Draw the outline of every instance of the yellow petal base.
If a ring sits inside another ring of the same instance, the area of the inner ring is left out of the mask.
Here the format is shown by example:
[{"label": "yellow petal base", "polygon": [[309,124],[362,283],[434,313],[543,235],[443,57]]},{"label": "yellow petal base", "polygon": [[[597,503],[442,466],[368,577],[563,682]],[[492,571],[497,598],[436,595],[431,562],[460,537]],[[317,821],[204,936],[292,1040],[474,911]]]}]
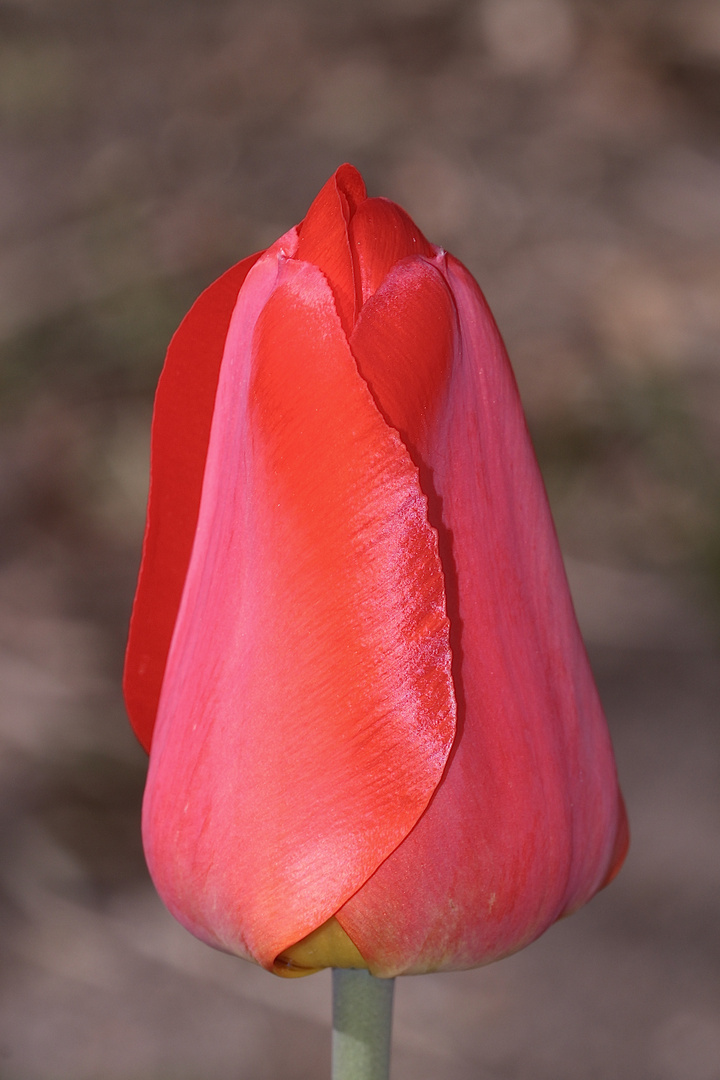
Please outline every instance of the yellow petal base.
[{"label": "yellow petal base", "polygon": [[327,967],[368,969],[368,965],[350,938],[334,916],[322,925],[279,955],[275,960],[273,970],[277,975],[290,978],[300,977],[314,973]]}]

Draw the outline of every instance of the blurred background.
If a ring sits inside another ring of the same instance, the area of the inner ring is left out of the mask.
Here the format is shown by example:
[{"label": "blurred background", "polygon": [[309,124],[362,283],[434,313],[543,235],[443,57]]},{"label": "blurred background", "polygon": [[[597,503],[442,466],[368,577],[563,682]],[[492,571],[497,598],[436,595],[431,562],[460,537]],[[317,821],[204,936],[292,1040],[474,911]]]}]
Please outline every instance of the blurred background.
[{"label": "blurred background", "polygon": [[581,621],[610,723],[634,834],[629,862],[613,887],[518,956],[480,971],[398,980],[394,1080],[600,1080],[718,1080],[720,1073],[719,611],[720,607],[720,4],[716,0],[8,0],[0,4],[0,1080],[304,1080],[329,1074],[329,980],[325,974],[289,983],[198,944],[166,914],[148,882],[138,835],[145,762],[125,719],[118,683],[143,527],[152,396],[168,338],[196,294],[227,266],[270,242],[301,218],[319,187],[343,159],[360,166],[371,192],[401,201],[428,236],[466,261],[488,296],[510,350],[550,495]]}]

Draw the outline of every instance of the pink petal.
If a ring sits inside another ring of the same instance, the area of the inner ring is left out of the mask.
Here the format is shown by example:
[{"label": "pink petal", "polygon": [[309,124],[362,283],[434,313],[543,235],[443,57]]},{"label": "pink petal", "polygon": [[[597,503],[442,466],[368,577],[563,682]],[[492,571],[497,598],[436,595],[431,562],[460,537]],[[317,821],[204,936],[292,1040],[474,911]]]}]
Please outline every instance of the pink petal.
[{"label": "pink petal", "polygon": [[[479,289],[459,262],[437,260],[457,304],[459,326],[448,389],[430,427],[416,408],[417,427],[408,437],[424,463],[421,475],[430,476],[442,513],[441,549],[453,634],[458,732],[443,780],[414,830],[337,914],[341,924],[379,975],[475,966],[516,950],[534,939],[557,918],[588,900],[603,883],[623,848],[623,819],[609,738],[573,609],[543,485],[530,443],[515,383],[500,336]],[[362,330],[379,354],[394,340],[400,319],[378,293],[362,314]],[[420,353],[420,367],[440,371],[441,361]],[[401,293],[402,322],[413,321],[407,294]],[[426,292],[417,290],[415,316],[422,320]],[[404,371],[412,364],[409,356],[397,362]],[[360,328],[352,343],[359,350]]]},{"label": "pink petal", "polygon": [[416,470],[398,435],[384,422],[356,369],[325,277],[314,266],[266,255],[249,274],[235,310],[222,364],[196,540],[167,669],[153,746],[144,811],[144,836],[151,873],[166,904],[190,930],[223,949],[253,957],[270,968],[276,955],[324,922],[359,888],[416,824],[439,782],[453,740],[455,708],[442,572]]}]

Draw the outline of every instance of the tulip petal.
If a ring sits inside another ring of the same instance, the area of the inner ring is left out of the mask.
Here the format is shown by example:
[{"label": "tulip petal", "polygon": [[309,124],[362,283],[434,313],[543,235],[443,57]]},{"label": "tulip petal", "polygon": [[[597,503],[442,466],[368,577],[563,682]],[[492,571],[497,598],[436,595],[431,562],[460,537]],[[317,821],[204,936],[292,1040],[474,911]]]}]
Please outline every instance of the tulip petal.
[{"label": "tulip petal", "polygon": [[[476,966],[516,950],[534,939],[556,919],[591,897],[621,855],[623,820],[608,733],[575,617],[543,485],[531,446],[512,372],[499,334],[481,293],[465,269],[452,258],[437,260],[457,304],[458,328],[449,389],[431,428],[421,428],[417,446],[441,503],[444,529],[452,547],[442,551],[454,635],[458,730],[448,767],[434,797],[413,831],[335,916],[375,972],[383,975]],[[398,326],[389,305],[377,304],[374,328],[372,308],[363,312],[364,333],[376,341],[386,341]],[[422,318],[423,293],[417,292],[417,318]]]},{"label": "tulip petal", "polygon": [[348,235],[348,221],[366,197],[365,186],[359,173],[351,166],[346,164],[341,166],[320,191],[299,228],[299,242],[296,259],[313,263],[324,273],[331,286],[342,325],[347,334],[351,331],[361,300]]},{"label": "tulip petal", "polygon": [[350,339],[351,347],[359,368],[383,414],[398,431],[417,463],[423,461],[419,450],[424,444],[445,401],[454,353],[457,317],[452,296],[442,275],[435,265],[422,258],[406,258],[395,265],[378,290],[364,306]]},{"label": "tulip petal", "polygon": [[254,254],[230,269],[201,294],[181,324],[171,341],[156,393],[152,438],[151,484],[141,566],[131,620],[124,675],[124,692],[131,723],[142,745],[149,751],[166,661],[194,539],[217,383],[227,331],[241,285],[262,253]]},{"label": "tulip petal", "polygon": [[396,204],[385,198],[371,198],[360,204],[350,220],[348,230],[351,249],[359,271],[363,304],[375,293],[395,264],[406,257],[420,255],[431,257],[438,251],[426,239],[406,212]]},{"label": "tulip petal", "polygon": [[416,469],[399,436],[383,419],[356,368],[326,278],[311,264],[265,256],[248,276],[232,320],[220,376],[196,540],[168,663],[153,745],[144,810],[145,851],[156,885],[167,905],[190,930],[219,947],[252,957],[269,968],[278,954],[322,924],[360,887],[417,823],[439,782],[455,733],[455,708],[442,569]]}]

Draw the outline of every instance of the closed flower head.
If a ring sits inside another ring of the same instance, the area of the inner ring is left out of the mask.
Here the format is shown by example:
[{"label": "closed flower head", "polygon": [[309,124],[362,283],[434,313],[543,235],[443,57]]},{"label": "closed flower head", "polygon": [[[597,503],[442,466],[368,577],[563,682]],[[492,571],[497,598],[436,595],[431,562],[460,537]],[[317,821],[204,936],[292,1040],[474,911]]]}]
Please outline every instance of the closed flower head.
[{"label": "closed flower head", "polygon": [[357,170],[344,164],[321,190],[304,221],[265,251],[234,266],[197,300],[170,345],[155,404],[148,522],[126,663],[126,697],[133,725],[151,755],[142,826],[149,868],[166,905],[197,937],[282,974],[304,974],[325,966],[367,967],[380,976],[478,966],[515,951],[588,899],[617,871],[627,845],[627,830],[608,733],[573,610],[553,525],[506,351],[481,291],[461,263],[428,242],[403,210],[385,199],[368,198]]}]

